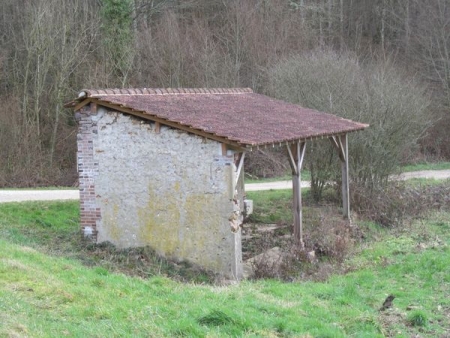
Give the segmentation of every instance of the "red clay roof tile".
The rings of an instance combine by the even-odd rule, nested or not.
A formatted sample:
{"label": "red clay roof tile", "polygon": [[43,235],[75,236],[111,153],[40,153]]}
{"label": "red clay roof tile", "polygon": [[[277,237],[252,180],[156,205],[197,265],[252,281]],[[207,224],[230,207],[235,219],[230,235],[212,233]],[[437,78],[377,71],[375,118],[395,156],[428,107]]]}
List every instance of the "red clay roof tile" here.
{"label": "red clay roof tile", "polygon": [[341,118],[337,116],[302,107],[255,93],[250,88],[216,88],[210,89],[202,88],[164,89],[160,88],[152,89],[115,89],[97,90],[91,89],[83,91],[77,101],[81,102],[87,98],[92,98],[100,104],[104,103],[111,104],[119,110],[123,107],[146,114],[150,120],[154,117],[181,124],[192,129],[193,134],[198,130],[239,143],[243,146],[256,146],[289,142],[346,133],[364,129],[368,125]]}

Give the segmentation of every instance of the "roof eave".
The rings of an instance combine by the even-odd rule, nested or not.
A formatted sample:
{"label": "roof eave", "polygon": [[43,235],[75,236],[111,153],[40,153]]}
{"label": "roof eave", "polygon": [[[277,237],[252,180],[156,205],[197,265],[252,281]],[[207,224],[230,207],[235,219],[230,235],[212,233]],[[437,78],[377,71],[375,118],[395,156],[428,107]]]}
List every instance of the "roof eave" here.
{"label": "roof eave", "polygon": [[157,122],[163,125],[186,131],[199,136],[214,140],[218,142],[227,144],[239,149],[245,149],[247,146],[247,144],[213,133],[208,132],[204,130],[198,129],[188,125],[162,118],[145,111],[137,110],[121,105],[114,104],[107,101],[104,101],[98,98],[89,98],[79,103],[79,109],[85,105],[90,102],[95,103],[100,106],[113,109],[118,111],[145,119],[150,121]]}
{"label": "roof eave", "polygon": [[[146,111],[138,110],[122,105],[108,101],[102,100],[102,98],[94,95],[100,95],[101,91],[91,93],[91,90],[82,90],[76,99],[65,104],[64,107],[74,109],[76,112],[88,104],[93,103],[125,113],[140,117],[144,119],[156,122],[175,128],[182,130],[232,146],[239,149],[253,150],[253,148],[258,148],[277,147],[303,141],[327,138],[334,136],[346,134],[352,132],[363,130],[369,126],[368,124],[356,123],[358,126],[345,130],[309,136],[302,138],[277,140],[259,143],[255,142],[240,140],[235,140],[229,137],[220,135],[190,126],[191,125],[169,120]],[[251,92],[251,89],[246,88],[239,89],[240,93]],[[175,90],[166,90],[160,93],[172,94]],[[124,95],[121,90],[111,90],[116,94]],[[194,93],[195,89],[189,90],[184,89],[185,93]],[[154,89],[150,94],[160,94],[158,90]],[[142,94],[146,94],[147,90],[141,90]],[[181,93],[178,89],[176,93]],[[233,94],[233,91],[228,92]],[[137,93],[131,93],[134,95]]]}
{"label": "roof eave", "polygon": [[302,142],[315,140],[320,139],[329,138],[333,136],[337,136],[364,130],[370,126],[369,124],[364,124],[360,123],[361,126],[353,129],[351,129],[329,133],[317,135],[308,136],[308,137],[292,139],[276,141],[260,143],[250,143],[245,145],[246,149],[253,150],[254,147],[258,149],[261,148],[274,147],[278,147],[291,144],[298,142]]}

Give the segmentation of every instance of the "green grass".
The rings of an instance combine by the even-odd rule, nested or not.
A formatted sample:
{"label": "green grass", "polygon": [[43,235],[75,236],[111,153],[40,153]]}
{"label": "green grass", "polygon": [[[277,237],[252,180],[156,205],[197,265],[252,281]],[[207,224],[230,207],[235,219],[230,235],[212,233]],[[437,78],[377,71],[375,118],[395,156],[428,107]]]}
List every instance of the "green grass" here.
{"label": "green grass", "polygon": [[80,188],[71,186],[70,187],[58,186],[50,186],[48,187],[38,187],[20,188],[7,188],[9,187],[0,188],[0,192],[2,190],[14,190],[18,191],[23,190],[77,190]]}
{"label": "green grass", "polygon": [[[293,214],[292,210],[293,196],[292,190],[275,190],[260,191],[252,191],[246,192],[246,198],[252,200],[254,204],[254,212],[247,221],[255,223],[274,224],[272,223],[285,224],[292,224],[293,220]],[[310,192],[310,188],[302,188],[303,217],[308,218],[308,204],[316,204],[311,202],[312,198]],[[332,192],[325,190],[324,195]]]}
{"label": "green grass", "polygon": [[[109,264],[86,266],[85,252],[71,243],[77,243],[78,213],[76,202],[0,204],[0,337],[28,336],[33,337],[304,337],[442,337],[450,335],[450,264],[450,213],[436,213],[425,221],[415,223],[407,228],[391,232],[371,224],[368,228],[372,241],[365,242],[351,259],[344,262],[348,274],[334,275],[325,282],[309,282],[287,283],[271,280],[242,282],[238,285],[218,286],[177,282],[160,274],[146,278],[133,277],[117,271]],[[393,308],[382,312],[378,310],[386,296],[392,293],[396,296]],[[66,241],[71,250],[61,250],[60,240]]]}
{"label": "green grass", "polygon": [[409,172],[427,170],[445,170],[450,169],[450,162],[438,162],[434,163],[422,163],[403,166],[401,168],[401,172]]}
{"label": "green grass", "polygon": [[[269,190],[265,191],[246,192],[246,198],[253,200],[254,204],[254,213],[250,216],[249,221],[256,223],[266,223],[266,224],[279,222],[284,223],[292,222],[293,217],[291,212],[288,211],[292,209],[292,190]],[[306,195],[306,189],[302,189],[302,196]]]}
{"label": "green grass", "polygon": [[442,179],[426,178],[413,178],[404,181],[407,186],[413,187],[430,186],[434,186],[441,185],[443,181]]}

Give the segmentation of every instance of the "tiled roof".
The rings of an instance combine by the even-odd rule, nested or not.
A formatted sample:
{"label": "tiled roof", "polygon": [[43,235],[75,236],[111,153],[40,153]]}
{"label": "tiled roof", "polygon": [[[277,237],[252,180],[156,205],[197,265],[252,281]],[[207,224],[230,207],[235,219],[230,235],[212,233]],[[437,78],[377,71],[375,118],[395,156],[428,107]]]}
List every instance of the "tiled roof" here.
{"label": "tiled roof", "polygon": [[185,88],[173,89],[145,89],[123,89],[83,90],[76,101],[71,103],[79,102],[78,106],[92,102],[105,105],[129,113],[137,112],[141,116],[161,122],[167,121],[169,125],[187,128],[194,133],[199,132],[218,138],[246,147],[277,144],[341,134],[364,129],[367,125],[292,104],[255,93],[248,88],[189,89]]}

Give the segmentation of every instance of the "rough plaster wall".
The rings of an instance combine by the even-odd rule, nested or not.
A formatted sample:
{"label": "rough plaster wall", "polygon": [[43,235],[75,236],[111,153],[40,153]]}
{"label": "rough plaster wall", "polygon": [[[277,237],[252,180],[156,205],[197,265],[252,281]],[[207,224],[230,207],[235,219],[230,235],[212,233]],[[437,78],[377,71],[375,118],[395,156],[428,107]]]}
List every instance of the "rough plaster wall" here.
{"label": "rough plaster wall", "polygon": [[120,247],[132,247],[149,245],[162,255],[182,260],[186,259],[194,263],[227,276],[241,278],[241,231],[232,232],[229,223],[229,218],[233,211],[233,193],[232,185],[234,166],[232,157],[222,157],[220,143],[162,126],[158,134],[155,130],[155,125],[120,113],[108,112],[100,108],[97,115],[91,117],[98,127],[98,136],[94,140],[94,157],[98,167],[98,175],[95,182],[95,191],[98,206],[101,210],[101,219],[97,221],[98,242],[109,241]]}

